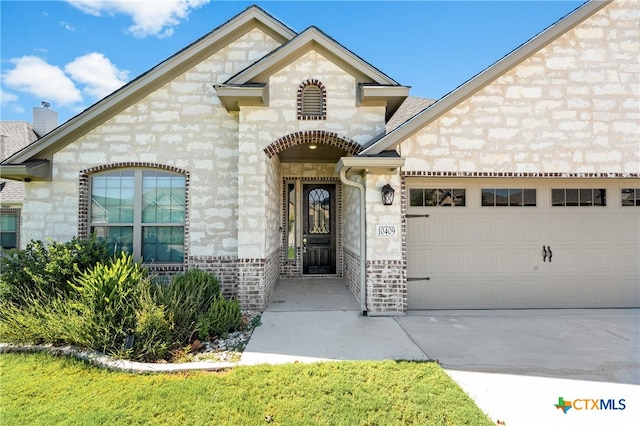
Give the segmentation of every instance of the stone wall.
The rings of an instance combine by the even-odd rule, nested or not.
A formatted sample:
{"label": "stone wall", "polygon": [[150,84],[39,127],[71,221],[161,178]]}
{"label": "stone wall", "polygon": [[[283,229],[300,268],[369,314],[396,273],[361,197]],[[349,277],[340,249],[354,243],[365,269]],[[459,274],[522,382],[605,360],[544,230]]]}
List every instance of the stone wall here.
{"label": "stone wall", "polygon": [[224,81],[276,47],[278,43],[256,28],[125,110],[53,155],[52,182],[32,182],[26,186],[23,221],[23,245],[30,239],[43,239],[68,240],[78,233],[79,171],[94,167],[126,162],[150,163],[179,168],[190,172],[192,177],[189,195],[191,199],[190,253],[186,255],[199,256],[237,256],[238,181],[236,175],[238,156],[238,116],[230,115],[217,99],[212,83]]}
{"label": "stone wall", "polygon": [[636,173],[640,172],[640,153],[638,149],[640,82],[640,19],[636,2],[616,0],[576,27],[530,57],[402,143],[399,152],[407,159],[404,171],[454,172],[605,173],[611,172]]}

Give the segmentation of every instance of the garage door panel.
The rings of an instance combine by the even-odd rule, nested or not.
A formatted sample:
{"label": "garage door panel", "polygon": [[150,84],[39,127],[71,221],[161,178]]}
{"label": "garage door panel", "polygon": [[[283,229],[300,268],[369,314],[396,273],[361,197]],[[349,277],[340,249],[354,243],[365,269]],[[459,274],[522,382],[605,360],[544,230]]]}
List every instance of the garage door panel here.
{"label": "garage door panel", "polygon": [[[429,218],[407,219],[407,269],[409,278],[430,277],[428,281],[408,281],[408,304],[410,309],[558,308],[617,307],[636,307],[640,305],[640,209],[633,210],[616,205],[614,194],[608,197],[609,206],[603,207],[558,207],[540,201],[549,196],[550,186],[538,187],[538,207],[483,207],[479,205],[479,195],[472,192],[482,185],[470,180],[467,191],[467,206],[460,208],[422,208]],[[543,257],[543,245],[554,253],[551,262]],[[499,181],[492,180],[488,187],[499,187]]]}

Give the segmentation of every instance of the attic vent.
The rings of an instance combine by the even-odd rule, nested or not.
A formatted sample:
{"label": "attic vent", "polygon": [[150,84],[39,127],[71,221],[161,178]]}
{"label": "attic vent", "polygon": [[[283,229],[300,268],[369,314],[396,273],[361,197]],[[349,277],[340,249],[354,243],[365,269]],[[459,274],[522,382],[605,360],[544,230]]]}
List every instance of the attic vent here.
{"label": "attic vent", "polygon": [[326,108],[325,104],[326,98],[326,92],[324,86],[317,80],[307,80],[301,84],[298,90],[298,119],[307,120],[321,120],[326,119]]}

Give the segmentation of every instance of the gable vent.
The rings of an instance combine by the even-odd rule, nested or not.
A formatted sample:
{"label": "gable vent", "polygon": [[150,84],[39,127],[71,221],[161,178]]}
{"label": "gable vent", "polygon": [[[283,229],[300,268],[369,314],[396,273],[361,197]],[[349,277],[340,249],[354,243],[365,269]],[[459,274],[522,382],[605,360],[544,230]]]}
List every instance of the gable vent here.
{"label": "gable vent", "polygon": [[309,86],[304,89],[302,97],[302,114],[305,115],[322,116],[322,92],[320,88],[316,86]]}
{"label": "gable vent", "polygon": [[300,85],[298,91],[298,119],[305,120],[322,120],[326,119],[326,92],[322,83],[317,80],[307,80]]}

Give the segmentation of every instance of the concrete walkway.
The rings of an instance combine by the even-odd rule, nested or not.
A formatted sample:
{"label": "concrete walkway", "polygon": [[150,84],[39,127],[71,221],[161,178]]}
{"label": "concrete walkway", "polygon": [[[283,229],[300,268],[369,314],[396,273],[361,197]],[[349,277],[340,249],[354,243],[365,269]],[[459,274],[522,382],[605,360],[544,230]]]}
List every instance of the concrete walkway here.
{"label": "concrete walkway", "polygon": [[[494,421],[503,421],[508,425],[635,425],[640,415],[640,311],[636,309],[604,310],[436,311],[412,312],[405,317],[361,317],[356,299],[340,280],[282,280],[277,285],[262,319],[262,325],[255,330],[241,359],[241,364],[308,362],[331,360],[437,359],[446,371]],[[559,398],[576,403],[566,414],[555,407]],[[593,403],[576,400],[605,400],[605,409],[590,409]]]}
{"label": "concrete walkway", "polygon": [[358,302],[342,280],[309,279],[307,280],[281,280],[276,287],[267,308],[262,316],[262,325],[255,329],[241,359],[241,364],[256,364],[265,363],[274,364],[292,362],[312,362],[324,360],[371,360],[396,359],[427,360],[426,355],[422,351],[407,335],[396,321],[388,317],[364,317],[360,315]]}

